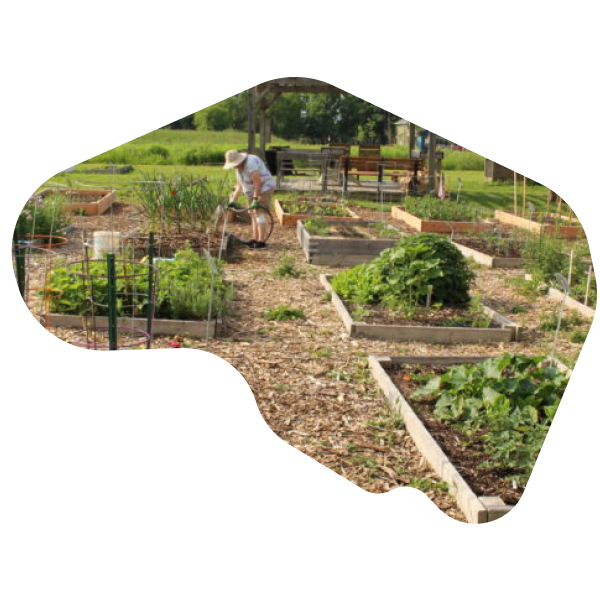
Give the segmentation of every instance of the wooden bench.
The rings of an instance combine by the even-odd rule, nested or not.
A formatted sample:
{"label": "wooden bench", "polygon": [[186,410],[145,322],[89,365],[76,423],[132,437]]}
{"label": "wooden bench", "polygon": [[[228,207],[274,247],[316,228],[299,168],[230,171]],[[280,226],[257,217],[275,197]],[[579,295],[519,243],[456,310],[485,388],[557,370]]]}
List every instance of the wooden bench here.
{"label": "wooden bench", "polygon": [[400,177],[408,172],[411,174],[411,188],[414,189],[418,182],[419,173],[424,170],[424,163],[423,159],[417,158],[395,158],[373,157],[353,157],[347,156],[342,158],[342,169],[344,190],[347,191],[349,177],[356,177],[358,181],[361,176],[376,176],[378,183],[382,183],[385,177],[389,177],[392,181],[397,183]]}
{"label": "wooden bench", "polygon": [[378,176],[378,181],[382,181],[384,177],[389,176],[393,181],[397,181],[400,176],[407,172],[411,172],[416,177],[424,168],[423,160],[414,158],[394,158],[372,157],[343,157],[343,168],[344,176]]}

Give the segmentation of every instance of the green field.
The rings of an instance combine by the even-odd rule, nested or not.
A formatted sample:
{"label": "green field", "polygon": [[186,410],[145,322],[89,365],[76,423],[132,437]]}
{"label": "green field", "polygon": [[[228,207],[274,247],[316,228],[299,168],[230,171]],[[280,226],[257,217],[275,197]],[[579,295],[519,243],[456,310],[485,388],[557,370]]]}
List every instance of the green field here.
{"label": "green field", "polygon": [[[230,130],[216,131],[159,129],[89,159],[85,163],[107,163],[141,165],[186,165],[217,164],[222,161],[224,153],[231,148],[242,149],[247,147],[247,132]],[[474,153],[449,150],[445,150],[444,168],[450,170],[482,170],[484,159]],[[382,152],[385,157],[408,157],[408,148],[404,146],[391,145],[383,147]],[[294,148],[319,149],[323,146],[319,144],[304,144],[274,137],[270,145],[288,145]],[[354,145],[351,152],[356,155],[358,148]]]}
{"label": "green field", "polygon": [[[134,181],[147,177],[153,179],[181,174],[220,180],[226,177],[233,187],[235,178],[232,172],[225,172],[222,168],[224,152],[232,148],[245,148],[247,144],[247,132],[230,130],[219,131],[183,130],[159,129],[94,157],[77,166],[75,172],[58,174],[50,180],[57,184],[78,187],[115,187],[122,199],[133,196]],[[483,175],[484,158],[468,151],[444,150],[443,166],[447,188],[455,200],[458,190],[459,178],[463,180],[460,198],[490,209],[500,208],[512,210],[514,203],[514,183],[488,182]],[[527,188],[527,200],[531,202],[540,210],[544,210],[546,205],[547,187],[529,184]],[[97,174],[85,174],[86,169],[107,167],[110,162],[119,165],[132,165],[135,170],[123,175]],[[402,157],[407,155],[407,148],[400,146],[384,146],[383,155]],[[307,145],[274,138],[272,145],[288,145],[294,148],[320,148],[320,145]],[[381,207],[378,203],[371,201],[356,201],[361,205],[369,207]],[[353,152],[358,151],[355,145]],[[518,193],[522,194],[522,186]]]}

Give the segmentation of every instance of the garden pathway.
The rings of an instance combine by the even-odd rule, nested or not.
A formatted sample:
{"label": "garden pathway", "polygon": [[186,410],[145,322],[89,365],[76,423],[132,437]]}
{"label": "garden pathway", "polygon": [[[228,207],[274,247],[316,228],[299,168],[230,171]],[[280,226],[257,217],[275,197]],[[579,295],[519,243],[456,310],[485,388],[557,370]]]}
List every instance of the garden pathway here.
{"label": "garden pathway", "polygon": [[[185,339],[182,345],[209,351],[228,361],[245,377],[253,392],[262,415],[274,432],[286,442],[362,488],[375,493],[382,493],[400,486],[410,485],[422,490],[445,513],[457,519],[464,519],[454,500],[417,450],[401,423],[386,407],[384,399],[370,375],[367,363],[367,355],[494,355],[506,350],[537,354],[546,351],[551,334],[540,334],[537,326],[542,316],[554,312],[557,305],[545,297],[532,301],[520,296],[504,283],[512,273],[479,269],[476,287],[486,303],[507,313],[517,306],[524,310],[514,311],[513,318],[528,329],[525,343],[481,346],[445,346],[349,339],[319,282],[319,273],[336,271],[307,265],[296,240],[295,229],[276,226],[267,251],[240,250],[241,260],[225,266],[226,278],[235,284],[234,315],[226,318],[223,336],[209,342]],[[267,321],[264,311],[285,304],[304,311],[305,318],[297,321]],[[273,273],[284,255],[292,257],[301,275],[297,278],[278,278]],[[560,352],[576,354],[581,348],[563,339]],[[169,347],[170,338],[156,337],[153,347]],[[100,229],[107,224],[86,219],[86,227]],[[69,340],[69,330],[53,329],[57,336]],[[364,210],[366,218],[379,216]]]}

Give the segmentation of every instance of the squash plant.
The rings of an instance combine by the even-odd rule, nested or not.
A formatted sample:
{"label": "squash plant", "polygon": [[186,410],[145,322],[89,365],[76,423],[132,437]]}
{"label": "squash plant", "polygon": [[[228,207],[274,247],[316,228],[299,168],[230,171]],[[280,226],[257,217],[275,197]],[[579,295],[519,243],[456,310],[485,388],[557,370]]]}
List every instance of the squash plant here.
{"label": "squash plant", "polygon": [[337,274],[332,281],[333,288],[340,296],[351,302],[359,304],[379,304],[392,308],[409,308],[425,304],[431,289],[431,303],[445,305],[465,305],[470,301],[469,288],[475,277],[462,253],[446,238],[440,235],[426,233],[413,236],[404,236],[395,247],[385,250],[376,258],[369,263],[360,265]]}
{"label": "squash plant", "polygon": [[450,423],[472,440],[482,442],[489,459],[479,466],[511,471],[510,477],[522,487],[526,484],[565,390],[569,378],[553,366],[549,366],[543,357],[528,357],[520,355],[505,354],[500,357],[489,359],[480,363],[459,365],[448,368],[443,375],[431,378],[427,384],[412,394],[413,399],[428,397],[436,400],[434,415],[442,422]]}

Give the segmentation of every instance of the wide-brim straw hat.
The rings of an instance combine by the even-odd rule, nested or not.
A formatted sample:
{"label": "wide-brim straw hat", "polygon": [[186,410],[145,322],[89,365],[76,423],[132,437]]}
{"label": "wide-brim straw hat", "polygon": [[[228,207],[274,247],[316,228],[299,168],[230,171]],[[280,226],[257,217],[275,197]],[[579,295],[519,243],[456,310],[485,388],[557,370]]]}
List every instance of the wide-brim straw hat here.
{"label": "wide-brim straw hat", "polygon": [[228,150],[225,155],[225,165],[222,167],[225,169],[230,169],[236,167],[242,163],[247,157],[247,153],[239,152],[236,150]]}

